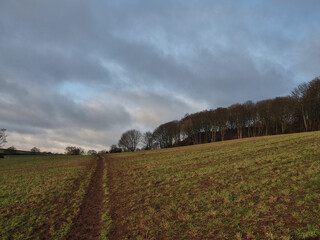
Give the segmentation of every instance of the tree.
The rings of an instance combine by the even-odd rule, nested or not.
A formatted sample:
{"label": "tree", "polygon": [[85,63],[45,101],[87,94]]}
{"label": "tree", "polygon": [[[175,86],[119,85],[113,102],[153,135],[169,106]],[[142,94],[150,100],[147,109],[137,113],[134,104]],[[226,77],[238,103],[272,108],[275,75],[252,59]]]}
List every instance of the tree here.
{"label": "tree", "polygon": [[7,135],[5,134],[6,130],[7,129],[1,129],[0,132],[0,147],[1,147],[7,142],[6,139]]}
{"label": "tree", "polygon": [[111,144],[110,151],[108,152],[113,153],[121,153],[122,151],[121,147],[120,149],[116,144],[113,144],[112,146]]}
{"label": "tree", "polygon": [[153,141],[154,141],[152,132],[148,131],[143,134],[143,137],[142,141],[144,145],[143,149],[148,150],[152,149],[153,145]]}
{"label": "tree", "polygon": [[271,117],[274,129],[274,133],[277,134],[279,133],[279,129],[281,129],[281,133],[285,133],[287,130],[289,124],[292,120],[294,112],[294,102],[293,98],[289,97],[277,97],[271,101],[270,110]]}
{"label": "tree", "polygon": [[204,140],[203,138],[204,143],[210,142],[213,138],[212,137],[213,134],[212,134],[215,129],[214,126],[214,120],[212,117],[212,111],[210,110],[206,110],[201,112],[200,113],[201,122],[202,128],[201,126],[201,131],[204,132]]}
{"label": "tree", "polygon": [[320,126],[320,77],[313,79],[312,81],[308,83],[308,87],[305,95],[306,101],[306,108],[308,113],[308,117],[310,130],[319,130]]}
{"label": "tree", "polygon": [[[191,114],[187,114],[179,121],[171,121],[160,125],[152,132],[146,132],[143,136],[142,142],[144,145],[143,149],[167,148],[170,147],[211,142],[228,139],[248,137],[294,132],[320,130],[320,76],[307,83],[301,84],[291,92],[291,96],[279,97],[263,100],[256,102],[248,101],[242,104],[237,103],[225,108],[220,107],[216,109],[206,110]],[[140,133],[136,139],[130,136],[129,132],[137,130],[131,130],[123,134],[119,142],[119,146],[126,151],[136,151],[139,140]],[[109,152],[116,152],[118,148],[116,147]]]}
{"label": "tree", "polygon": [[228,121],[228,109],[226,108],[221,108],[221,107],[215,110],[215,111],[217,122],[217,126],[218,124],[221,140],[222,141],[224,141],[227,127]]}
{"label": "tree", "polygon": [[6,154],[12,154],[16,153],[16,149],[17,151],[16,147],[12,146],[10,147],[8,147],[5,151]]}
{"label": "tree", "polygon": [[68,146],[67,148],[66,146],[65,153],[65,154],[70,155],[82,155],[84,154],[84,150],[80,147],[72,146]]}
{"label": "tree", "polygon": [[100,154],[104,154],[108,153],[108,151],[104,149],[105,150],[101,150],[97,153]]}
{"label": "tree", "polygon": [[248,101],[243,104],[243,105],[245,109],[246,120],[246,124],[245,124],[247,128],[247,137],[251,137],[251,136],[255,137],[256,135],[257,114],[256,109],[256,105],[252,101]]}
{"label": "tree", "polygon": [[196,144],[196,132],[194,124],[194,121],[192,121],[193,116],[188,114],[185,115],[185,116],[180,122],[182,137],[184,142],[189,145],[190,144]]}
{"label": "tree", "polygon": [[308,84],[306,83],[302,83],[291,92],[291,94],[296,103],[296,104],[298,107],[302,116],[304,125],[305,131],[308,131],[310,125],[309,120],[308,110],[307,103],[308,102],[307,99],[306,94],[307,96]]}
{"label": "tree", "polygon": [[216,115],[216,111],[214,110],[209,110],[207,114],[207,118],[209,122],[210,126],[211,136],[210,140],[211,142],[215,142],[216,140],[218,128],[218,124]]}
{"label": "tree", "polygon": [[243,131],[245,127],[246,123],[246,111],[245,106],[237,103],[237,104],[230,105],[228,109],[229,111],[230,121],[234,127],[237,131],[237,138],[242,138],[243,136]]}
{"label": "tree", "polygon": [[174,145],[175,145],[179,144],[180,140],[180,126],[178,121],[171,121],[166,123],[165,123],[156,128],[153,134],[154,141],[161,147],[159,148],[166,148],[171,147]]}
{"label": "tree", "polygon": [[130,151],[133,152],[136,150],[137,146],[140,142],[142,134],[137,130],[133,129],[131,130],[129,130],[122,134],[122,135],[118,143],[119,147],[123,148],[125,152],[126,151]]}
{"label": "tree", "polygon": [[36,147],[33,147],[30,151],[30,152],[35,153],[40,153],[40,149]]}
{"label": "tree", "polygon": [[96,155],[97,153],[97,151],[93,150],[88,150],[87,154],[90,155]]}
{"label": "tree", "polygon": [[271,113],[270,108],[272,101],[273,100],[268,99],[266,100],[264,100],[257,102],[256,106],[257,108],[257,112],[261,125],[261,130],[264,129],[265,129],[265,135],[268,135],[269,133],[270,126],[271,122]]}

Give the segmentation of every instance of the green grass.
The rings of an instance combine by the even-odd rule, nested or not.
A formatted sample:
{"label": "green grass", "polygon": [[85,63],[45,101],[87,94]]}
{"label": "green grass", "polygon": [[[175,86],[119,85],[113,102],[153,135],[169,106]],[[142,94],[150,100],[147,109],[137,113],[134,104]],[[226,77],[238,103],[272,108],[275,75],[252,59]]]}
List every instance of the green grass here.
{"label": "green grass", "polygon": [[[320,237],[320,132],[243,139],[184,147],[142,152],[105,155],[106,165],[104,170],[103,185],[105,192],[105,198],[102,218],[103,222],[100,239],[113,239],[115,234],[118,239],[303,239]],[[91,175],[95,168],[91,156],[11,156],[0,160],[0,239],[62,239],[68,232],[78,211]]]}
{"label": "green grass", "polygon": [[107,155],[108,169],[108,175],[112,171],[107,188],[115,195],[110,195],[110,204],[112,209],[122,216],[115,220],[113,224],[117,224],[122,238],[145,239],[299,239],[320,236],[320,132],[305,133],[244,139],[184,147],[151,151]]}
{"label": "green grass", "polygon": [[4,159],[0,159],[0,239],[40,239],[44,238],[56,239],[60,239],[65,236],[72,224],[73,219],[77,214],[85,192],[86,187],[94,166],[91,164],[92,156],[10,156]]}

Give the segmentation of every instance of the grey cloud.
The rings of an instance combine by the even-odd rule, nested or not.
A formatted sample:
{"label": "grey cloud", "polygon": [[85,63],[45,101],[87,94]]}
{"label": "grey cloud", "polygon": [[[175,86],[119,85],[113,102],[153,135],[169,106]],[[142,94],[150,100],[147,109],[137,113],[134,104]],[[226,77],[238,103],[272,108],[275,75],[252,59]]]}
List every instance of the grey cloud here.
{"label": "grey cloud", "polygon": [[[0,124],[23,136],[42,136],[45,146],[54,145],[57,149],[63,144],[72,142],[92,147],[92,143],[101,146],[105,143],[115,143],[121,132],[130,127],[151,128],[162,122],[180,118],[186,113],[252,100],[258,100],[288,94],[297,83],[310,80],[318,75],[319,57],[318,31],[320,2],[316,0],[271,1],[196,1],[141,1],[131,0],[109,1],[13,1],[3,0],[0,6]],[[86,88],[97,93],[84,100],[61,92],[61,88],[66,83],[80,83]],[[91,140],[81,140],[89,131]]]}
{"label": "grey cloud", "polygon": [[143,89],[137,89],[134,91],[127,91],[123,90],[116,93],[112,96],[117,102],[121,102],[127,109],[130,112],[131,118],[135,120],[136,124],[126,127],[128,128],[132,127],[145,129],[152,130],[162,123],[173,120],[178,120],[182,117],[188,112],[194,112],[200,109],[204,109],[206,107],[205,105],[199,106],[198,101],[191,101],[189,102],[182,98],[184,97],[167,91],[156,92],[148,87]]}
{"label": "grey cloud", "polygon": [[315,77],[320,76],[320,71],[319,67],[320,59],[320,41],[319,43],[320,35],[320,30],[316,32],[313,32],[315,33],[309,35],[305,42],[297,50],[296,56],[298,59],[294,65],[295,69],[299,69],[299,72],[303,72],[305,71],[309,79],[305,81],[309,81]]}
{"label": "grey cloud", "polygon": [[112,129],[113,128],[120,125],[125,124],[130,121],[130,116],[122,106],[118,105],[114,105],[110,106],[106,104],[96,103],[90,105],[90,102],[84,103],[76,103],[67,97],[58,94],[50,93],[50,91],[40,92],[47,89],[36,89],[40,91],[28,92],[28,94],[18,96],[18,93],[11,92],[12,95],[17,96],[16,101],[12,103],[4,102],[0,102],[0,108],[1,120],[5,122],[9,122],[18,126],[22,125],[26,127],[39,128],[49,128],[53,129],[61,127],[69,127],[88,128],[96,130]]}
{"label": "grey cloud", "polygon": [[[202,77],[199,82],[198,87],[200,88],[194,92],[202,94],[213,103],[219,103],[213,107],[217,107],[220,105],[226,106],[231,103],[238,102],[243,102],[251,99],[258,100],[262,98],[274,97],[284,93],[292,83],[290,80],[285,78],[290,75],[281,67],[269,61],[261,60],[258,65],[258,59],[254,60],[249,56],[242,52],[223,51],[217,54],[213,54],[208,51],[203,51],[196,60],[194,64],[195,71],[198,71],[198,75]],[[206,96],[210,96],[211,93],[211,98]]]}
{"label": "grey cloud", "polygon": [[24,88],[20,86],[14,82],[6,80],[0,76],[0,87],[1,85],[0,92],[1,96],[11,94],[13,92],[14,92],[18,95],[20,95],[27,94],[27,90]]}
{"label": "grey cloud", "polygon": [[105,68],[103,68],[98,58],[92,54],[82,52],[81,49],[73,51],[68,49],[63,49],[63,46],[52,46],[40,45],[44,43],[37,44],[19,43],[14,42],[12,43],[2,44],[0,47],[1,58],[0,59],[2,75],[6,74],[7,78],[18,78],[35,83],[40,84],[46,81],[55,82],[59,82],[67,80],[73,80],[97,83],[95,82],[99,81],[108,79],[108,73]]}

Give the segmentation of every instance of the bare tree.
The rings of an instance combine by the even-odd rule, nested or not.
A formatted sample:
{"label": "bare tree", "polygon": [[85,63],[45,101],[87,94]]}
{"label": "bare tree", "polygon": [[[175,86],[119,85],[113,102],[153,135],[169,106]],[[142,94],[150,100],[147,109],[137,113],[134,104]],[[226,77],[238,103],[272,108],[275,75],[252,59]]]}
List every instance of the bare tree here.
{"label": "bare tree", "polygon": [[16,147],[12,146],[8,147],[5,151],[6,154],[15,154],[17,151]]}
{"label": "bare tree", "polygon": [[0,147],[1,147],[7,142],[6,139],[7,135],[5,134],[6,130],[7,129],[1,129],[0,132]]}
{"label": "bare tree", "polygon": [[144,149],[147,150],[153,149],[152,148],[154,139],[153,136],[152,132],[148,131],[143,134],[143,138],[142,141],[144,145]]}
{"label": "bare tree", "polygon": [[108,151],[104,149],[105,150],[101,150],[97,153],[100,154],[104,154],[108,153]]}
{"label": "bare tree", "polygon": [[270,134],[269,130],[270,132],[271,118],[271,113],[270,108],[272,101],[271,99],[266,99],[268,100],[264,100],[257,102],[256,107],[257,105],[257,112],[261,125],[261,129],[265,128],[265,135],[269,135]]}
{"label": "bare tree", "polygon": [[183,137],[183,139],[188,145],[191,144],[195,144],[196,142],[196,131],[194,126],[194,122],[192,120],[193,116],[188,114],[187,113],[183,119],[181,119],[180,124],[181,133]]}
{"label": "bare tree", "polygon": [[306,83],[302,83],[291,92],[293,98],[294,98],[302,116],[305,129],[305,131],[308,131],[310,125],[309,121],[309,117],[307,105],[307,97],[308,84]]}
{"label": "bare tree", "polygon": [[275,134],[279,134],[281,128],[281,133],[285,133],[287,131],[287,127],[290,123],[292,120],[294,112],[294,101],[292,97],[276,97],[275,99],[271,100],[270,111],[270,113]]}
{"label": "bare tree", "polygon": [[141,133],[137,130],[133,129],[128,131],[127,131],[124,133],[122,135],[118,143],[119,147],[123,148],[125,152],[126,151],[129,151],[134,152],[136,149],[141,140]]}
{"label": "bare tree", "polygon": [[211,111],[208,111],[207,115],[207,119],[208,119],[211,132],[211,136],[210,140],[211,142],[215,142],[216,140],[217,133],[218,129],[218,125],[217,121],[216,112],[213,110],[209,110]]}
{"label": "bare tree", "polygon": [[213,112],[210,110],[206,110],[201,112],[200,111],[200,115],[202,127],[202,132],[204,132],[204,140],[203,138],[204,143],[210,142],[212,138],[212,134],[214,121],[211,117],[212,117],[211,113]]}
{"label": "bare tree", "polygon": [[243,131],[245,127],[246,121],[246,113],[244,105],[238,104],[239,103],[229,106],[228,111],[229,109],[229,119],[232,127],[236,128],[237,132],[237,138],[242,138],[243,136]]}
{"label": "bare tree", "polygon": [[153,138],[155,142],[156,143],[162,148],[166,148],[171,147],[175,145],[178,145],[180,141],[180,126],[179,121],[171,121],[166,123],[162,124],[156,128],[153,134]]}
{"label": "bare tree", "polygon": [[88,150],[87,154],[90,155],[96,155],[97,153],[97,151],[93,150]]}
{"label": "bare tree", "polygon": [[108,152],[113,153],[118,153],[122,152],[122,149],[120,148],[115,144],[113,144],[112,146],[111,144],[110,151]]}
{"label": "bare tree", "polygon": [[320,126],[320,77],[314,79],[308,83],[308,87],[305,98],[306,98],[306,109],[307,107],[309,126],[310,130],[319,130]]}
{"label": "bare tree", "polygon": [[66,146],[65,153],[65,154],[70,155],[82,155],[84,154],[84,150],[80,147],[72,146],[68,146],[67,148]]}
{"label": "bare tree", "polygon": [[33,147],[30,151],[30,152],[35,153],[40,153],[40,149],[36,147]]}
{"label": "bare tree", "polygon": [[221,108],[221,107],[215,110],[218,125],[221,139],[221,141],[224,141],[227,128],[228,120],[228,109],[226,108]]}
{"label": "bare tree", "polygon": [[245,112],[245,118],[246,122],[245,125],[247,128],[247,137],[255,137],[256,135],[257,116],[256,107],[255,103],[252,102],[252,101],[248,101],[243,104]]}

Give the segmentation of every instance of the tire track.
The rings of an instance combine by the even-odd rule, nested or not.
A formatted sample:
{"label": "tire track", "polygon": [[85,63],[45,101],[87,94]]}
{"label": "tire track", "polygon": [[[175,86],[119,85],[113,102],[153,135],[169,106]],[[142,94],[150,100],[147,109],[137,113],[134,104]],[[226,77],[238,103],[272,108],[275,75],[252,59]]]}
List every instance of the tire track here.
{"label": "tire track", "polygon": [[66,239],[71,240],[75,239],[80,240],[91,240],[99,238],[102,226],[101,218],[103,211],[103,207],[104,191],[102,183],[104,170],[104,159],[98,154],[97,161],[97,165],[95,170],[91,178],[89,185],[87,189],[82,203],[80,209],[78,216],[75,218],[74,223],[69,232]]}

